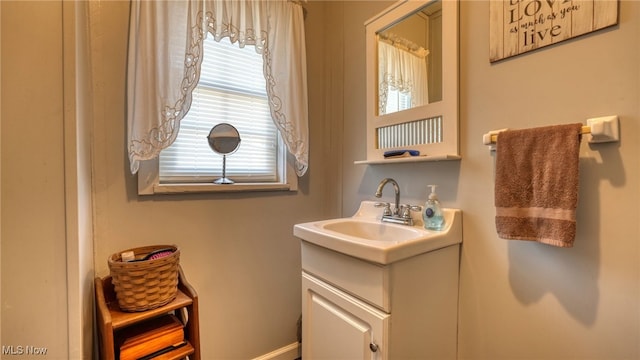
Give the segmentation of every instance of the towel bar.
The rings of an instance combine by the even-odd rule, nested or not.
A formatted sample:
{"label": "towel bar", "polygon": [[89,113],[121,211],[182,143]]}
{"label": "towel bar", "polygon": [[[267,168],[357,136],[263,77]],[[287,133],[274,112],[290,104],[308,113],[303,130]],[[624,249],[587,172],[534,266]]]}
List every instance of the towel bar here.
{"label": "towel bar", "polygon": [[[490,142],[488,143],[483,141],[485,145],[487,145],[492,144],[497,142],[498,135],[499,131],[498,133],[494,133],[486,134],[490,136]],[[583,126],[581,130],[581,134],[589,134],[591,133],[591,129],[590,126]]]}
{"label": "towel bar", "polygon": [[[592,134],[588,142],[592,143],[615,142],[619,141],[619,129],[618,118],[615,114],[614,116],[610,116],[588,119],[587,122],[588,126],[583,126],[581,130],[581,134]],[[493,147],[497,142],[499,132],[507,130],[506,128],[501,130],[493,131],[483,135],[483,144],[488,145]]]}

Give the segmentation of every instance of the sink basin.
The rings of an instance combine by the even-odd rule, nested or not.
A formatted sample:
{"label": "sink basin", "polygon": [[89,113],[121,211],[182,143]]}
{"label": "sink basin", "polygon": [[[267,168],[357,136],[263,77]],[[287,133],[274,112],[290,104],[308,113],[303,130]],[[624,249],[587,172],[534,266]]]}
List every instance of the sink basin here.
{"label": "sink basin", "polygon": [[333,221],[324,222],[320,227],[322,229],[352,237],[385,242],[396,242],[407,241],[420,236],[425,232],[413,227],[405,226],[388,226],[392,224],[376,221],[367,221],[363,219],[349,218],[344,219],[337,219]]}
{"label": "sink basin", "polygon": [[461,211],[457,209],[443,209],[445,220],[445,226],[441,231],[425,230],[419,212],[414,213],[414,226],[382,222],[380,220],[382,210],[374,207],[375,201],[363,201],[353,217],[324,220],[299,224],[294,225],[294,235],[304,241],[348,255],[381,264],[387,264],[462,242]]}

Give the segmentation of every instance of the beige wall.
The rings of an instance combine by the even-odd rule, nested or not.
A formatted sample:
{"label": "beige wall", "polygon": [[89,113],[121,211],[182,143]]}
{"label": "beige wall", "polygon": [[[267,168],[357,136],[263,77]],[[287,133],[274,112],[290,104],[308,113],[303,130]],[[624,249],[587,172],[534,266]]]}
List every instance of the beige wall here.
{"label": "beige wall", "polygon": [[[352,45],[344,47],[344,139],[343,168],[343,213],[352,214],[361,200],[372,199],[377,183],[387,175],[399,181],[404,200],[420,203],[426,199],[426,184],[440,184],[438,193],[445,206],[460,208],[463,212],[464,240],[462,256],[459,333],[459,359],[640,359],[640,192],[640,128],[640,45],[636,39],[640,29],[640,2],[620,1],[620,20],[618,26],[495,64],[488,63],[489,16],[488,1],[462,1],[460,9],[460,125],[461,161],[407,165],[355,166],[352,161],[365,159],[365,123],[363,21],[390,4],[385,2],[350,2],[328,5],[344,22],[344,42]],[[493,188],[494,157],[481,142],[482,135],[490,130],[504,128],[520,128],[574,122],[605,115],[620,115],[623,139],[618,143],[589,146],[585,141],[581,146],[578,233],[573,249],[560,249],[534,243],[497,239],[494,224]]]}
{"label": "beige wall", "polygon": [[[308,48],[311,147],[309,173],[299,181],[299,190],[294,193],[285,192],[229,194],[138,196],[136,177],[131,175],[125,152],[125,80],[129,3],[105,1],[92,14],[92,44],[94,55],[94,105],[95,119],[94,164],[96,271],[100,277],[108,274],[107,257],[118,251],[147,244],[177,244],[181,249],[181,264],[188,279],[198,292],[200,304],[200,322],[201,348],[204,359],[248,359],[265,354],[296,341],[296,324],[301,311],[300,251],[299,242],[292,234],[294,223],[335,216],[339,207],[336,184],[329,181],[337,177],[333,168],[338,162],[327,159],[335,150],[323,146],[331,143],[329,135],[331,120],[324,120],[323,55],[322,32],[313,29],[307,34]],[[322,11],[311,10],[306,23],[319,25],[322,20]]]}
{"label": "beige wall", "polygon": [[[30,358],[28,347],[43,347],[50,358],[90,358],[93,350],[93,258],[90,137],[91,129],[90,75],[86,41],[86,2],[3,2],[2,41],[2,146],[2,304],[2,358],[13,357],[22,352],[24,357]],[[35,21],[41,26],[32,27]]]}
{"label": "beige wall", "polygon": [[[2,297],[1,301],[2,333],[1,345],[12,346],[14,351],[20,352],[19,346],[47,347],[48,357],[54,359],[68,358],[68,327],[66,271],[65,208],[63,109],[62,2],[2,2],[2,132],[2,189],[1,200],[2,226],[1,273]],[[29,358],[33,356],[9,356],[4,353],[3,358]]]}
{"label": "beige wall", "polygon": [[[488,20],[486,3],[465,2],[462,11],[461,78],[462,152],[461,182],[455,202],[467,211],[465,233],[469,235],[463,258],[461,316],[461,358],[490,357],[496,359],[523,357],[547,359],[571,358],[632,359],[640,357],[640,247],[640,161],[639,123],[640,119],[640,44],[635,40],[640,32],[640,2],[620,1],[619,26],[493,65],[486,61]],[[562,250],[530,243],[508,242],[496,239],[492,222],[492,159],[479,144],[480,135],[487,130],[584,121],[588,118],[616,114],[621,118],[622,138],[619,143],[595,145],[582,144],[580,158],[580,182],[577,237],[574,248]]]}

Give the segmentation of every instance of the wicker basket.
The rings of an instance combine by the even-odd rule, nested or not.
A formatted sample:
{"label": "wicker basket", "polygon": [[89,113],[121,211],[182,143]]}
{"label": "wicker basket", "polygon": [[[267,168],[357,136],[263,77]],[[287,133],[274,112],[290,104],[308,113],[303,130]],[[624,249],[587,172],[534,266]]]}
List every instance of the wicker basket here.
{"label": "wicker basket", "polygon": [[179,249],[175,246],[160,245],[134,248],[122,252],[133,251],[137,260],[152,252],[161,249],[173,249],[173,254],[152,260],[125,262],[121,260],[121,252],[112,255],[108,260],[112,281],[120,309],[132,312],[150,310],[164,305],[174,300],[177,294],[177,290],[179,267]]}

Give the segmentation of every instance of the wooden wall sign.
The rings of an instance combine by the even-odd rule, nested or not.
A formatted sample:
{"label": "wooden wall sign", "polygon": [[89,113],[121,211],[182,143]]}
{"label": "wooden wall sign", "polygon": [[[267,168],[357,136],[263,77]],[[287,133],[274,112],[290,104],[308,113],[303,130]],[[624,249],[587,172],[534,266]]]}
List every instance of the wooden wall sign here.
{"label": "wooden wall sign", "polygon": [[618,14],[618,0],[490,0],[490,61],[492,62],[517,55],[617,24]]}

